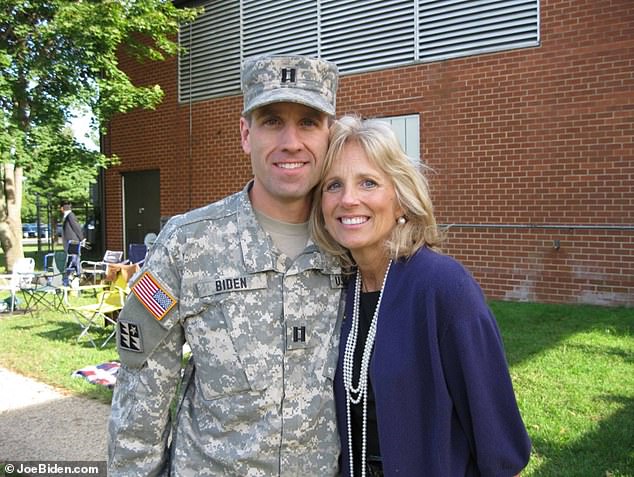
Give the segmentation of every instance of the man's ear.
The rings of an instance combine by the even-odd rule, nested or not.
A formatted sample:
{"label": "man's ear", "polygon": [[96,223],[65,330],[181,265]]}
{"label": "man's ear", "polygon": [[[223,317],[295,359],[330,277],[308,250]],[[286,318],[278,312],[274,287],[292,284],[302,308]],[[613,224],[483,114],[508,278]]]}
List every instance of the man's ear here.
{"label": "man's ear", "polygon": [[246,154],[251,154],[250,137],[250,126],[248,121],[244,117],[240,117],[240,128],[241,142],[243,150]]}

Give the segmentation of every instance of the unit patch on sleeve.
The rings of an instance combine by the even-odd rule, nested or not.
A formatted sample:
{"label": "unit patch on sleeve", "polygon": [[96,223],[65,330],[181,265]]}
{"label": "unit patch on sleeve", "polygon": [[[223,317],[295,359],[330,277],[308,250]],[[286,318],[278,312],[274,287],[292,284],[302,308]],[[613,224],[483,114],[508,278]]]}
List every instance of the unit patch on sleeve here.
{"label": "unit patch on sleeve", "polygon": [[131,323],[120,320],[118,321],[119,329],[119,342],[120,348],[128,351],[139,352],[143,353],[143,347],[140,330],[137,324]]}
{"label": "unit patch on sleeve", "polygon": [[152,315],[158,320],[162,320],[169,311],[177,302],[166,290],[162,288],[156,280],[151,276],[149,272],[145,272],[132,288],[133,292],[139,300]]}

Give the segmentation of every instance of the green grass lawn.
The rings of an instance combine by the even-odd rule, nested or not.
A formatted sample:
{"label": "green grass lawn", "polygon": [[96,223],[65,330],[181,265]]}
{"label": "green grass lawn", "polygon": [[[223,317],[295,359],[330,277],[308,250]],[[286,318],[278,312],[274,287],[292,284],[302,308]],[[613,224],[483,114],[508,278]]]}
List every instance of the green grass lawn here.
{"label": "green grass lawn", "polygon": [[[521,475],[537,477],[634,477],[634,309],[499,302],[492,302],[491,306],[500,324],[520,408],[533,442],[533,452],[529,466]],[[87,365],[102,363],[117,358],[113,342],[104,349],[94,349],[88,342],[76,343],[79,327],[70,316],[53,312],[42,312],[33,317],[28,314],[2,315],[0,319],[0,366],[40,380],[73,393],[110,402],[111,391],[71,376],[72,371]]]}
{"label": "green grass lawn", "polygon": [[634,309],[494,302],[490,304],[497,317],[503,336],[518,401],[534,447],[529,467],[523,475],[538,476],[621,477],[634,475]]}
{"label": "green grass lawn", "polygon": [[[0,366],[13,370],[24,375],[29,376],[68,392],[93,398],[109,403],[112,395],[111,391],[101,386],[95,386],[80,378],[71,377],[72,372],[87,365],[103,363],[117,358],[117,353],[112,343],[103,349],[94,349],[89,341],[75,342],[80,330],[79,326],[70,315],[47,311],[37,312],[34,317],[19,311],[12,316],[7,313],[0,313]],[[36,270],[42,270],[45,254],[49,252],[44,245],[38,254],[37,245],[26,245],[24,248],[25,256],[35,258]],[[94,299],[89,292],[80,298],[70,297],[74,304],[89,303]],[[105,339],[108,334],[99,334],[98,328],[95,336]],[[24,299],[18,295],[19,302],[24,305]],[[4,293],[0,300],[9,294]]]}
{"label": "green grass lawn", "polygon": [[[98,364],[117,359],[117,353],[112,341],[103,349],[95,349],[87,340],[76,343],[80,330],[79,326],[71,317],[58,312],[37,312],[33,318],[28,313],[16,312],[13,316],[3,313],[0,317],[0,366],[34,378],[71,393],[98,399],[109,404],[112,394],[106,387],[90,384],[84,379],[70,376],[74,371],[88,365]],[[98,329],[90,335],[100,338],[99,343],[107,337],[107,333]]]}

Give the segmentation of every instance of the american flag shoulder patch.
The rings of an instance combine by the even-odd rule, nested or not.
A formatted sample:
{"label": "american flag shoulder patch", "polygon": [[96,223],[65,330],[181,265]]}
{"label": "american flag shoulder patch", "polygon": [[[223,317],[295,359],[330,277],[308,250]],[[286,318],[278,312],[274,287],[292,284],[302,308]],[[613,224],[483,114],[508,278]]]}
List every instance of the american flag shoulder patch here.
{"label": "american flag shoulder patch", "polygon": [[148,311],[158,320],[162,320],[171,308],[175,306],[177,302],[175,298],[170,295],[154,278],[147,270],[134,285],[131,290]]}

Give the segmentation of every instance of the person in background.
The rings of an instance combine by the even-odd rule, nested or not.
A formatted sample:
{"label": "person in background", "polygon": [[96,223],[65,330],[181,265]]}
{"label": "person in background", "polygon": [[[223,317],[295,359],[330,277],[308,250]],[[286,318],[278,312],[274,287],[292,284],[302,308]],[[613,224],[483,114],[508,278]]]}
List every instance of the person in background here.
{"label": "person in background", "polygon": [[60,211],[63,215],[62,224],[62,243],[64,252],[66,252],[66,260],[63,275],[62,282],[64,286],[68,286],[72,283],[77,286],[79,285],[79,276],[81,272],[80,258],[81,252],[80,248],[85,244],[83,231],[75,215],[72,211],[72,207],[70,203],[65,201],[60,206]]}
{"label": "person in background", "polygon": [[[248,58],[243,64],[241,77],[245,104],[240,123],[242,150],[250,156],[254,177],[242,191],[218,202],[170,219],[150,249],[141,272],[132,282],[132,293],[118,319],[117,341],[121,364],[114,393],[109,428],[108,475],[128,477],[158,475],[185,476],[295,477],[300,476],[327,477],[337,475],[339,450],[333,390],[340,322],[341,270],[336,260],[323,254],[309,238],[308,225],[311,197],[327,147],[329,126],[334,115],[338,72],[335,64],[319,59],[291,55]],[[181,380],[182,348],[186,342],[192,353]],[[176,397],[173,413],[169,408]]]}
{"label": "person in background", "polygon": [[430,477],[515,476],[527,465],[531,443],[518,409],[498,327],[478,284],[460,263],[439,251],[441,236],[437,229],[427,183],[421,170],[406,156],[389,124],[346,115],[331,127],[330,144],[313,204],[310,229],[320,247],[338,258],[350,275],[335,386],[338,423],[342,447],[342,476]]}
{"label": "person in background", "polygon": [[68,242],[73,241],[79,243],[83,242],[84,237],[82,229],[75,215],[72,211],[72,205],[68,202],[63,202],[60,206],[60,211],[63,215],[62,226],[62,243],[65,251],[68,251]]}

